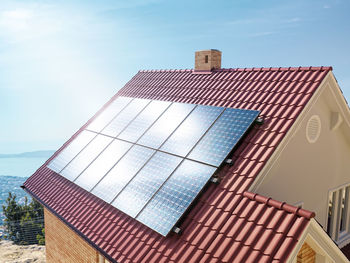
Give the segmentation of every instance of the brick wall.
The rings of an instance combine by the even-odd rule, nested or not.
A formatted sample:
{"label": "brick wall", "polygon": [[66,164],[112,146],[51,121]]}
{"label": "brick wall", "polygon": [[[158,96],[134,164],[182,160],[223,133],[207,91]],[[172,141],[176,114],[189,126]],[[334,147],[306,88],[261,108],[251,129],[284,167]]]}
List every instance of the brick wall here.
{"label": "brick wall", "polygon": [[95,262],[99,262],[99,253],[72,230],[66,225],[58,218],[46,209],[44,213],[45,219],[45,231],[46,251],[46,255],[47,263],[57,263],[62,262],[66,263],[87,262],[91,263]]}
{"label": "brick wall", "polygon": [[304,243],[297,256],[297,263],[315,263],[315,251],[306,243]]}
{"label": "brick wall", "polygon": [[[213,69],[220,69],[221,67],[221,52],[217,50],[203,50],[201,51],[196,51],[195,54],[195,70],[202,70],[209,71]],[[208,60],[206,62],[206,56]]]}

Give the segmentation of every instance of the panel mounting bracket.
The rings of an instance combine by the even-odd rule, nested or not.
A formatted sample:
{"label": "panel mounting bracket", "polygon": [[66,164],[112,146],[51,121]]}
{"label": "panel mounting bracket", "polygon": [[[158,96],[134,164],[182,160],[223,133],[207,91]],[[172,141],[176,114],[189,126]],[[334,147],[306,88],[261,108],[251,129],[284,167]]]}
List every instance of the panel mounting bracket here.
{"label": "panel mounting bracket", "polygon": [[179,227],[174,226],[176,227],[173,227],[172,231],[177,234],[179,235],[183,232],[182,231]]}
{"label": "panel mounting bracket", "polygon": [[220,182],[220,178],[218,177],[211,177],[210,182],[211,182],[215,184],[219,184]]}
{"label": "panel mounting bracket", "polygon": [[234,162],[233,163],[233,159],[229,159],[231,158],[225,160],[225,164],[227,164],[231,166],[233,166]]}
{"label": "panel mounting bracket", "polygon": [[255,121],[256,124],[261,125],[264,123],[264,119],[262,117],[258,117]]}

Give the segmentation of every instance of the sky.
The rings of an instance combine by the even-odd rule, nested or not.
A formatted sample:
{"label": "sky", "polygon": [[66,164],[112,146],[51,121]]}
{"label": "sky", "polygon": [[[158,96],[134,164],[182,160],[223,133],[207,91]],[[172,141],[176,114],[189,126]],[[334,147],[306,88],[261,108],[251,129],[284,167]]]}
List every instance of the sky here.
{"label": "sky", "polygon": [[108,0],[94,1],[82,0],[68,1],[0,0],[0,153],[16,153],[40,150],[53,150],[58,148],[75,132],[140,69],[175,69],[194,68],[194,51],[213,48],[223,52],[222,68],[249,67],[312,66],[331,66],[345,97],[350,100],[350,0],[302,0],[286,1],[282,0],[188,1],[134,0],[124,1]]}

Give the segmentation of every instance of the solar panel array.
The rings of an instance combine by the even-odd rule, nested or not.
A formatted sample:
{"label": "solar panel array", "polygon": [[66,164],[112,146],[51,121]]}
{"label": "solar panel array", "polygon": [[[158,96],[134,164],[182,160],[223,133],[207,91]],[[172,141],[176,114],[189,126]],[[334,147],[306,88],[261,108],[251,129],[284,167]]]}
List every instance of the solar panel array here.
{"label": "solar panel array", "polygon": [[161,234],[166,236],[176,224],[216,171],[258,116],[258,111],[227,108],[143,99],[123,97],[118,97],[106,108],[48,164],[49,168]]}

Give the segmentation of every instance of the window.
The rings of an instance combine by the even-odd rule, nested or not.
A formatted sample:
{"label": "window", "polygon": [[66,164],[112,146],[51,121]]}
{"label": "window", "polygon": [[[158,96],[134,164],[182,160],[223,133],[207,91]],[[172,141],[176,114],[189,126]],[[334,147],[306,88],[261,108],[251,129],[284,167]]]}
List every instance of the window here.
{"label": "window", "polygon": [[329,193],[328,212],[327,232],[333,240],[334,239],[341,247],[341,243],[345,241],[350,239],[350,184],[337,190]]}
{"label": "window", "polygon": [[205,55],[205,63],[208,63],[208,55]]}

